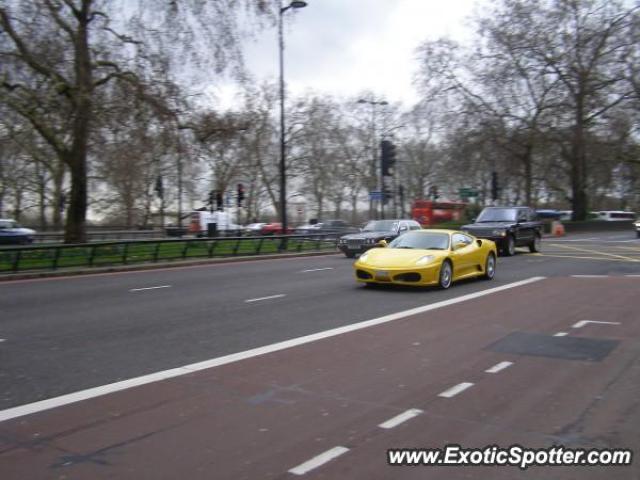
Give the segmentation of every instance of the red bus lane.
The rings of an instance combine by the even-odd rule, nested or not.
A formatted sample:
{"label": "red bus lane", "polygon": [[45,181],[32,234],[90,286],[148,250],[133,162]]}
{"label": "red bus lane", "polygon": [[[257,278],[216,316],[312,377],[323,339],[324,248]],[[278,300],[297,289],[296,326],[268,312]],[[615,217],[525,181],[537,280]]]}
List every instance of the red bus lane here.
{"label": "red bus lane", "polygon": [[388,448],[441,448],[453,443],[465,448],[520,445],[528,449],[559,445],[569,448],[639,448],[640,326],[636,300],[639,278],[551,278],[340,335],[0,422],[0,479],[75,478],[187,478],[192,479],[289,478],[513,478],[519,476],[565,478],[637,478],[638,464],[610,467],[532,467],[526,472],[515,466],[488,467],[390,466],[387,462]]}

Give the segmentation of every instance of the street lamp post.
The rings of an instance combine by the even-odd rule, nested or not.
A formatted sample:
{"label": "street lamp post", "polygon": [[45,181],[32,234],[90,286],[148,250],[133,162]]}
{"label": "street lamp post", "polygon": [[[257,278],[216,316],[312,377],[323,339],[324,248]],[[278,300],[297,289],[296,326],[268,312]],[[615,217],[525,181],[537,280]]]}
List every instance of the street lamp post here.
{"label": "street lamp post", "polygon": [[[371,106],[372,118],[372,141],[373,145],[372,166],[372,176],[377,184],[373,187],[382,194],[384,185],[381,171],[378,167],[378,145],[376,131],[376,106],[384,106],[388,105],[388,102],[383,100],[377,101],[370,99],[359,99],[356,103],[363,104],[368,104]],[[380,201],[380,217],[384,219],[383,200],[382,198]],[[373,211],[373,208],[369,209]]]}
{"label": "street lamp post", "polygon": [[285,93],[284,70],[284,46],[283,23],[283,13],[292,8],[296,9],[306,7],[307,3],[304,1],[299,1],[293,0],[287,7],[282,7],[282,3],[280,3],[278,28],[279,44],[280,102],[280,194],[281,224],[283,234],[286,234],[287,228],[286,184],[286,154],[285,131]]}

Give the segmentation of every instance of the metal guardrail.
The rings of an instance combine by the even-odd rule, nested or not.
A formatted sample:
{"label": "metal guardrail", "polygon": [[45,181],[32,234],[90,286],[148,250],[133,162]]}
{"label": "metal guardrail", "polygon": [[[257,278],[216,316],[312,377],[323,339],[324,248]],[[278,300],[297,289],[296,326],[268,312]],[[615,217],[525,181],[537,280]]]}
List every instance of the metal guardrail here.
{"label": "metal guardrail", "polygon": [[103,242],[67,245],[36,245],[4,248],[0,250],[0,273],[13,273],[31,271],[54,270],[73,267],[94,267],[156,262],[168,260],[261,255],[280,253],[291,253],[307,251],[337,250],[337,238],[320,235],[281,235],[274,236],[195,238],[125,241]]}

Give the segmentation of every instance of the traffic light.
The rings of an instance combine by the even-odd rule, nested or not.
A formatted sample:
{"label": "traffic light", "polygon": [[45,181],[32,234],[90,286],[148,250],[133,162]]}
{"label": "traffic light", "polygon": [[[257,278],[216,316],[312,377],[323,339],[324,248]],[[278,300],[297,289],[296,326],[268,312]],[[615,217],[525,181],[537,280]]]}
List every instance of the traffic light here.
{"label": "traffic light", "polygon": [[217,193],[216,191],[216,206],[217,210],[223,210],[224,206],[223,199],[223,192],[218,191]]}
{"label": "traffic light", "polygon": [[215,190],[211,190],[209,193],[208,198],[207,205],[212,206],[213,206],[216,195],[216,191]]}
{"label": "traffic light", "polygon": [[499,195],[498,172],[494,171],[492,172],[491,183],[491,196],[493,201],[495,201],[498,199]]}
{"label": "traffic light", "polygon": [[238,207],[241,207],[245,198],[244,187],[242,183],[238,183],[237,186],[237,203]]}
{"label": "traffic light", "polygon": [[387,140],[382,140],[380,146],[381,144],[381,168],[383,176],[393,176],[393,168],[395,164],[396,160],[396,147],[391,141]]}
{"label": "traffic light", "polygon": [[433,201],[437,200],[438,199],[440,195],[439,194],[438,187],[437,185],[433,185],[429,187],[429,195]]}

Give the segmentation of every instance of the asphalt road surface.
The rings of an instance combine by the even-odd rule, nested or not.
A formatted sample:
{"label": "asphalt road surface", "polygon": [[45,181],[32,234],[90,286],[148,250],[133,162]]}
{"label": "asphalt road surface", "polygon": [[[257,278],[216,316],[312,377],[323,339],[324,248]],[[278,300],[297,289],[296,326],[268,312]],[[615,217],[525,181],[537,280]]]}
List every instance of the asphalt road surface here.
{"label": "asphalt road surface", "polygon": [[640,451],[640,341],[639,295],[640,289],[640,243],[632,232],[545,239],[542,253],[499,258],[496,280],[460,282],[448,290],[401,288],[364,289],[353,281],[351,261],[340,255],[0,283],[0,478],[316,478],[625,478],[640,478],[639,464],[608,467],[499,467],[389,466],[387,460],[388,448],[439,448],[456,443],[465,448],[520,445],[524,447],[619,448]]}

